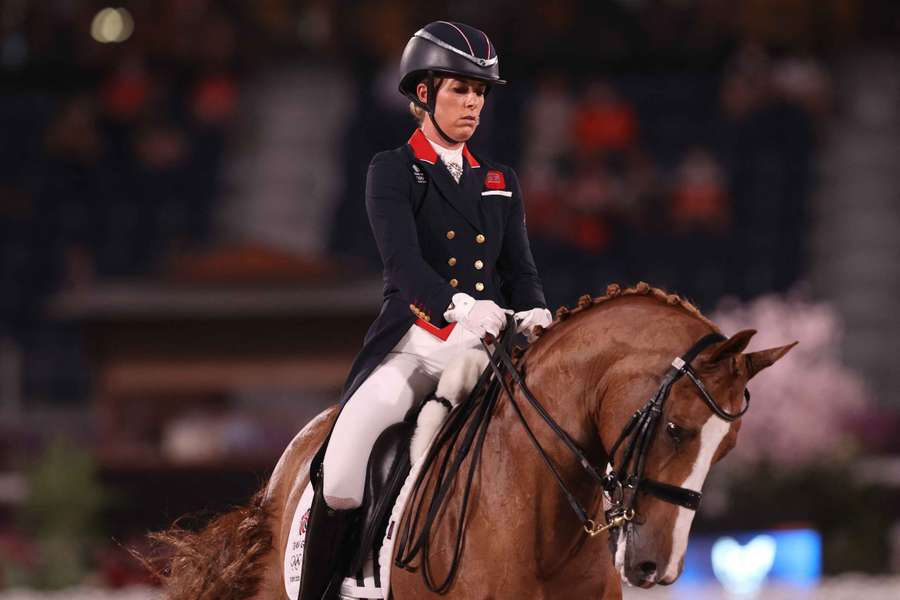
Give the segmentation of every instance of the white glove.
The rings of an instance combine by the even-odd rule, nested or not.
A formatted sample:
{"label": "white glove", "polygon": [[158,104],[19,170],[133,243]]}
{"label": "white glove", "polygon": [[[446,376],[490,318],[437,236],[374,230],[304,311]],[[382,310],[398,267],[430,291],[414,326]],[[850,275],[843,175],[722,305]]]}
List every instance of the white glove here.
{"label": "white glove", "polygon": [[506,324],[506,315],[513,314],[511,310],[503,309],[491,300],[477,300],[464,293],[453,294],[451,305],[444,314],[444,318],[449,322],[456,322],[469,331],[482,338],[488,333],[496,337]]}
{"label": "white glove", "polygon": [[516,312],[514,316],[517,322],[517,332],[524,333],[529,343],[533,342],[535,338],[533,328],[538,325],[544,328],[549,327],[553,320],[552,316],[549,310],[544,308],[535,308],[530,310]]}

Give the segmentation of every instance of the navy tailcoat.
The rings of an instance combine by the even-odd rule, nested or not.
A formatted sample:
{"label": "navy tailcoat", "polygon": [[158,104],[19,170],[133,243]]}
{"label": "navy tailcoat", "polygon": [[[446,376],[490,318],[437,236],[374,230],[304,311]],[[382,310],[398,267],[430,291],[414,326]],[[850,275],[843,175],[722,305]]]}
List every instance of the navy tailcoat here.
{"label": "navy tailcoat", "polygon": [[547,307],[527,236],[522,195],[517,176],[513,169],[475,156],[464,147],[463,174],[457,184],[420,129],[416,129],[406,146],[374,155],[368,170],[365,201],[370,222],[384,267],[384,298],[380,313],[367,332],[362,350],[353,363],[341,399],[342,405],[382,361],[415,322],[439,336],[449,333],[443,314],[455,293],[463,292],[477,299],[492,300],[502,307],[517,311]]}

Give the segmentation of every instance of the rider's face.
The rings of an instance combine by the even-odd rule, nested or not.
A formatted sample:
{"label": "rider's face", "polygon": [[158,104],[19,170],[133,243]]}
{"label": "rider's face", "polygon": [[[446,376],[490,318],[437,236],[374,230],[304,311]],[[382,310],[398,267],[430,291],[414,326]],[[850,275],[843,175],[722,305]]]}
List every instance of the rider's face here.
{"label": "rider's face", "polygon": [[[437,90],[436,100],[435,119],[442,130],[452,139],[466,142],[474,133],[478,125],[481,111],[484,105],[486,88],[485,83],[476,80],[447,78],[442,80]],[[423,103],[427,97],[427,86],[421,82],[416,90]]]}

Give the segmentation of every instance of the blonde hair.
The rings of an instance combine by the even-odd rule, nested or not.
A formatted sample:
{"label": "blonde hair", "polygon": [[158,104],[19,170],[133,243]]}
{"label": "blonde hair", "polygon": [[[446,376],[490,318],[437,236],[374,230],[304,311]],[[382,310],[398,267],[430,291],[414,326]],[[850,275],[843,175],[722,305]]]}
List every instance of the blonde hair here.
{"label": "blonde hair", "polygon": [[[410,101],[409,106],[409,111],[419,126],[421,126],[428,112],[414,102]],[[434,77],[434,83],[435,95],[441,87],[446,77]],[[425,83],[424,79],[416,83],[416,88],[418,87],[418,83]]]}
{"label": "blonde hair", "polygon": [[427,114],[425,110],[415,103],[410,100],[409,107],[409,111],[419,126],[421,126]]}

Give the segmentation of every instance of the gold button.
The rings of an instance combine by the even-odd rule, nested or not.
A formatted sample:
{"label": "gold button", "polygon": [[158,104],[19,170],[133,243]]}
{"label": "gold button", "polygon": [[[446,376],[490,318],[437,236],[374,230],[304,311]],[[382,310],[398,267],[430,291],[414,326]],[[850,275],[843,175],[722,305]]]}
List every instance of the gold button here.
{"label": "gold button", "polygon": [[454,257],[450,257],[448,261],[448,265],[451,266],[455,266],[457,262],[457,259]]}
{"label": "gold button", "polygon": [[476,260],[474,264],[475,269],[480,270],[482,269],[484,265],[483,261],[479,260]]}
{"label": "gold button", "polygon": [[484,243],[486,238],[485,237],[483,234],[477,234],[475,239],[478,244],[480,244]]}
{"label": "gold button", "polygon": [[485,287],[483,283],[479,282],[478,281],[475,285],[475,289],[480,292],[484,290]]}
{"label": "gold button", "polygon": [[454,278],[449,281],[449,284],[454,288],[458,286],[458,280]]}
{"label": "gold button", "polygon": [[455,231],[451,230],[449,230],[446,234],[446,236],[448,240],[452,240],[455,236]]}
{"label": "gold button", "polygon": [[430,322],[430,317],[426,315],[424,315],[423,318],[424,321],[429,322]]}

